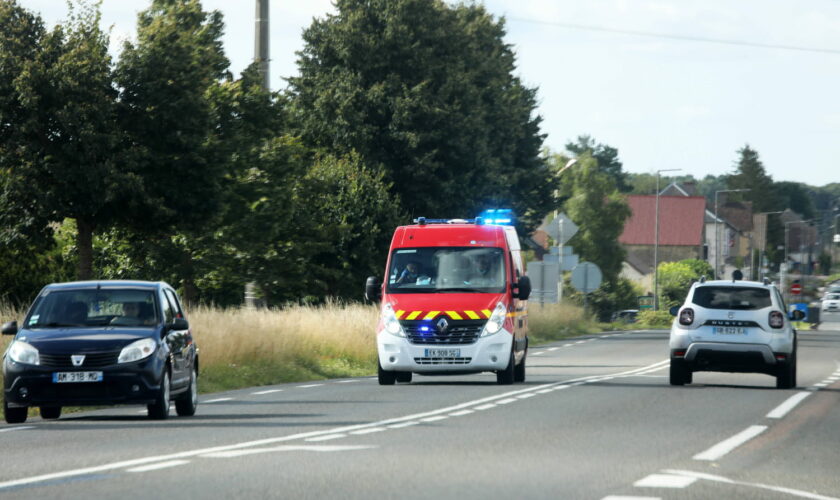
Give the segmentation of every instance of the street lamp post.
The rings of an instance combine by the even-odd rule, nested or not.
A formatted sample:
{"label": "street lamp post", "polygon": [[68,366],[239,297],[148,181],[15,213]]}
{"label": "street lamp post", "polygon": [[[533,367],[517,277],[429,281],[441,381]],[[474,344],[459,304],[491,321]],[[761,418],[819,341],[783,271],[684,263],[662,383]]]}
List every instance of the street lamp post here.
{"label": "street lamp post", "polygon": [[768,237],[769,229],[769,215],[778,214],[784,213],[784,211],[772,211],[770,212],[762,212],[755,215],[763,215],[767,216],[764,226],[764,232],[762,244],[760,253],[759,258],[759,267],[762,271],[757,275],[761,281],[765,275],[763,271],[763,263],[765,258],[766,250],[766,245]]}
{"label": "street lamp post", "polygon": [[680,171],[683,169],[661,169],[656,171],[657,175],[656,180],[655,217],[655,234],[654,257],[654,311],[658,311],[658,257],[659,235],[659,207],[660,185],[660,172],[667,172]]}
{"label": "street lamp post", "polygon": [[719,269],[718,264],[719,260],[720,246],[719,242],[720,238],[719,231],[718,202],[718,197],[719,193],[732,192],[744,192],[751,191],[751,189],[746,188],[744,189],[735,189],[719,190],[715,191],[714,207],[715,225],[715,264],[714,275],[715,279],[719,279]]}

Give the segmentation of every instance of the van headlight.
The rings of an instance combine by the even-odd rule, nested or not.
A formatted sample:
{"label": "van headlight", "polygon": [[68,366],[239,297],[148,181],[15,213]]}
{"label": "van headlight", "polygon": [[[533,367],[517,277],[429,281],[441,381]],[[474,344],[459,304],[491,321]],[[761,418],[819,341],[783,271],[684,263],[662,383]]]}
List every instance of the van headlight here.
{"label": "van headlight", "polygon": [[156,349],[157,345],[154,339],[150,338],[145,338],[136,341],[123,348],[118,358],[118,363],[127,363],[141,360],[150,356]]}
{"label": "van headlight", "polygon": [[494,309],[481,334],[481,337],[489,336],[498,333],[502,328],[506,319],[507,307],[503,302],[499,302]]}
{"label": "van headlight", "polygon": [[395,314],[393,308],[390,303],[386,303],[382,310],[382,320],[385,330],[392,335],[399,337],[405,337],[406,335]]}
{"label": "van headlight", "polygon": [[37,365],[40,363],[39,356],[39,351],[34,346],[22,341],[14,341],[10,346],[7,352],[10,359],[15,362],[24,364]]}

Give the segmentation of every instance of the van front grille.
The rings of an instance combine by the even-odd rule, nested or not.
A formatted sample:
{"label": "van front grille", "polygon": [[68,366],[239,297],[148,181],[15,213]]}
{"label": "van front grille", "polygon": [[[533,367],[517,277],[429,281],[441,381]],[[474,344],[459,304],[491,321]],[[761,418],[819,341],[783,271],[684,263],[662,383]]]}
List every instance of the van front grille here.
{"label": "van front grille", "polygon": [[423,365],[466,365],[470,363],[472,359],[471,357],[442,357],[438,358],[426,357],[415,357],[414,359],[415,363]]}
{"label": "van front grille", "polygon": [[476,343],[487,320],[449,320],[446,328],[442,332],[434,321],[411,321],[405,320],[400,322],[410,343],[414,344],[425,345],[468,344]]}

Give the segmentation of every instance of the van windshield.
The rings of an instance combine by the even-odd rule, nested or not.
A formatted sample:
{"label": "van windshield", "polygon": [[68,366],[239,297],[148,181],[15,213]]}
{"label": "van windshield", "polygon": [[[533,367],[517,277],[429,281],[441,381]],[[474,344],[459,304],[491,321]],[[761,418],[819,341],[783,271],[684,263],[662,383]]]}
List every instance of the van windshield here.
{"label": "van windshield", "polygon": [[766,308],[772,305],[770,293],[769,289],[753,287],[706,286],[696,288],[693,297],[692,302],[697,305],[705,308],[714,309],[749,310],[754,310]]}
{"label": "van windshield", "polygon": [[503,293],[505,289],[505,274],[504,253],[501,248],[483,247],[422,247],[420,248],[406,248],[395,250],[392,255],[388,272],[388,284],[387,289],[389,293],[427,293],[450,292],[481,293]]}
{"label": "van windshield", "polygon": [[153,291],[133,289],[86,289],[76,290],[47,291],[37,298],[25,325],[30,328],[93,327],[109,326],[148,327],[157,324],[159,316],[155,304]]}

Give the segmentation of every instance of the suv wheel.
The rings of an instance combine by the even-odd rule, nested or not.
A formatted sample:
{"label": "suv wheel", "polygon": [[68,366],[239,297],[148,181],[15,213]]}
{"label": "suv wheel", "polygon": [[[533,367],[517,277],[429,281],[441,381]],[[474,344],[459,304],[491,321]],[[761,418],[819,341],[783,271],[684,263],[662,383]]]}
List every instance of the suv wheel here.
{"label": "suv wheel", "polygon": [[164,372],[159,390],[156,396],[154,403],[147,405],[147,409],[149,418],[157,420],[163,420],[168,418],[169,414],[170,388],[170,378],[168,368]]}
{"label": "suv wheel", "polygon": [[40,407],[40,414],[43,419],[58,419],[61,414],[62,407],[58,406],[59,407]]}
{"label": "suv wheel", "polygon": [[795,350],[788,362],[781,366],[779,371],[776,376],[776,387],[780,389],[791,389],[796,387],[796,369],[797,371],[796,355]]}
{"label": "suv wheel", "polygon": [[7,423],[12,424],[24,423],[26,421],[28,414],[28,407],[9,407],[4,399],[3,406],[5,420]]}
{"label": "suv wheel", "polygon": [[683,360],[678,360],[672,358],[670,362],[670,366],[669,379],[670,385],[678,385],[680,386],[692,383],[693,375],[691,371],[686,367]]}
{"label": "suv wheel", "polygon": [[198,403],[197,386],[197,373],[195,367],[192,368],[189,389],[175,401],[176,412],[178,416],[193,416],[196,412]]}
{"label": "suv wheel", "polygon": [[385,371],[378,362],[378,379],[379,385],[394,385],[396,381],[396,373],[391,371]]}

